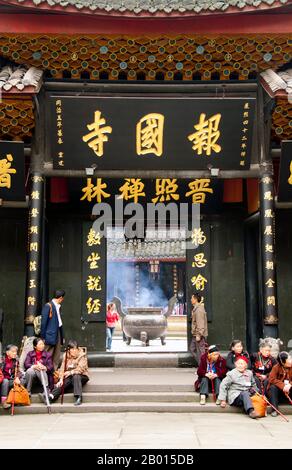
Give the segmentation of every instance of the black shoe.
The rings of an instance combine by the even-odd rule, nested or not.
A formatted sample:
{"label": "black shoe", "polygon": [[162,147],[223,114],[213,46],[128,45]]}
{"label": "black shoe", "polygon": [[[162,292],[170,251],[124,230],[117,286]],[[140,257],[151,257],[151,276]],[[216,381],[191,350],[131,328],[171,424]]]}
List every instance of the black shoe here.
{"label": "black shoe", "polygon": [[81,396],[77,396],[76,399],[75,404],[74,402],[74,406],[78,406],[82,404],[82,398]]}

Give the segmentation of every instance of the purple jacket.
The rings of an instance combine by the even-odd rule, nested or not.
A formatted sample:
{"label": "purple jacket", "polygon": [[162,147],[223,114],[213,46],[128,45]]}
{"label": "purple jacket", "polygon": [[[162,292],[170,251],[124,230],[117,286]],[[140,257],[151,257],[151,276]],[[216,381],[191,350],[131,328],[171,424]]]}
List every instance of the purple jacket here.
{"label": "purple jacket", "polygon": [[[43,350],[41,360],[40,362],[47,368],[47,372],[53,372],[54,366],[53,368],[52,354]],[[24,365],[25,370],[29,369],[31,367],[36,364],[36,351],[34,350],[29,352],[28,353],[25,360]]]}

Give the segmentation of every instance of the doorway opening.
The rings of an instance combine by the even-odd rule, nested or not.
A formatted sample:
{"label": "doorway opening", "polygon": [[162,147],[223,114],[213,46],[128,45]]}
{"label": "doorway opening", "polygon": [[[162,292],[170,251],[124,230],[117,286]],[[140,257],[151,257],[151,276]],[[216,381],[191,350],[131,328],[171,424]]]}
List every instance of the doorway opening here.
{"label": "doorway opening", "polygon": [[180,231],[146,228],[144,238],[127,238],[123,227],[116,227],[108,234],[107,241],[107,303],[114,302],[120,318],[114,331],[111,352],[187,352],[187,320],[186,297],[186,249],[185,234]]}

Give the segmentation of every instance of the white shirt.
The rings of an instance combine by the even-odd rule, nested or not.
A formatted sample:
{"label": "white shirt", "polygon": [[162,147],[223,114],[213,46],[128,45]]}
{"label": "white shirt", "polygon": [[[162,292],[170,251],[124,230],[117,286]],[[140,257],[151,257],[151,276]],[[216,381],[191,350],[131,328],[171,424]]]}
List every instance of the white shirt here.
{"label": "white shirt", "polygon": [[54,300],[52,300],[52,301],[56,308],[57,314],[59,325],[60,328],[62,325],[62,321],[60,311],[61,305]]}

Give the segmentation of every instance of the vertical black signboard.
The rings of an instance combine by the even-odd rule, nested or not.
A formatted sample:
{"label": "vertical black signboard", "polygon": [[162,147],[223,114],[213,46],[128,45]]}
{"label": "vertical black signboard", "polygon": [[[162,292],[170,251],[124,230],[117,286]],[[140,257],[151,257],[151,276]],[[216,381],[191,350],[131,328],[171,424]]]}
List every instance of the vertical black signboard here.
{"label": "vertical black signboard", "polygon": [[31,177],[30,202],[29,211],[28,237],[27,254],[27,268],[26,291],[26,301],[25,324],[29,325],[33,323],[34,318],[40,310],[40,284],[42,241],[42,223],[43,201],[44,177],[38,173],[33,173]]}
{"label": "vertical black signboard", "polygon": [[211,259],[210,252],[211,238],[210,240],[211,235],[210,224],[194,225],[191,230],[191,235],[187,245],[187,267],[186,265],[187,278],[188,312],[191,318],[191,312],[192,308],[191,303],[191,294],[198,292],[202,297],[202,303],[204,303],[207,314],[208,321],[212,321],[211,300],[211,271],[210,267]]}
{"label": "vertical black signboard", "polygon": [[275,253],[275,224],[274,201],[274,182],[272,177],[268,172],[261,177],[260,184],[260,203],[261,225],[262,264],[262,271],[263,301],[264,323],[265,327],[264,334],[269,337],[272,333],[268,331],[270,326],[278,324],[278,317],[276,289],[276,276]]}
{"label": "vertical black signboard", "polygon": [[82,272],[82,317],[84,322],[105,322],[106,310],[106,239],[100,233],[95,231],[93,222],[86,222],[83,227],[83,249]]}

